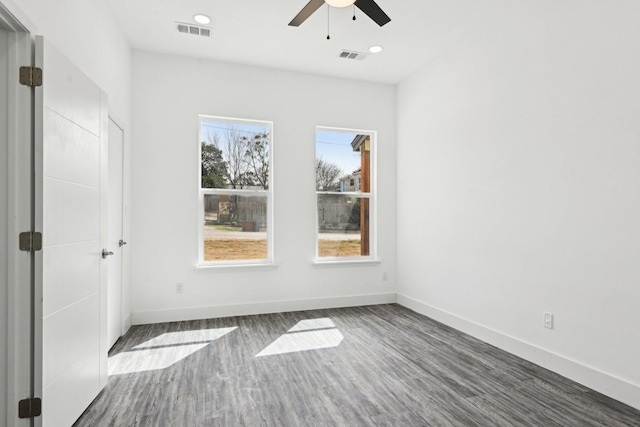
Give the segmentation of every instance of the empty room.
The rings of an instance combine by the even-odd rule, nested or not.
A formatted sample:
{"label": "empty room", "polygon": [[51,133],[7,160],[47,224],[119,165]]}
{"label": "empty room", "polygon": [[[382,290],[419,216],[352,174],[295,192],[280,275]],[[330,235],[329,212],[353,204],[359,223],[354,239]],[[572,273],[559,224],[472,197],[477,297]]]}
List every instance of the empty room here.
{"label": "empty room", "polygon": [[640,426],[640,2],[631,0],[247,0],[0,0],[0,426]]}

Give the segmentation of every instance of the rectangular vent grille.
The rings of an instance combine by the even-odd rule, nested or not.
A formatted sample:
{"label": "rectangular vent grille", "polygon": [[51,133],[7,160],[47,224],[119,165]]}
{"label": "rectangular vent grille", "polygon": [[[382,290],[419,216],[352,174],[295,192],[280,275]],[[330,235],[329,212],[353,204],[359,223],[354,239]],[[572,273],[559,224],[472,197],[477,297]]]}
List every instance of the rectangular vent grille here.
{"label": "rectangular vent grille", "polygon": [[350,51],[346,50],[342,50],[339,55],[340,58],[356,60],[360,61],[364,60],[367,56],[367,54],[360,52]]}
{"label": "rectangular vent grille", "polygon": [[207,37],[211,36],[211,28],[197,26],[183,23],[177,23],[177,29],[180,33],[196,35]]}

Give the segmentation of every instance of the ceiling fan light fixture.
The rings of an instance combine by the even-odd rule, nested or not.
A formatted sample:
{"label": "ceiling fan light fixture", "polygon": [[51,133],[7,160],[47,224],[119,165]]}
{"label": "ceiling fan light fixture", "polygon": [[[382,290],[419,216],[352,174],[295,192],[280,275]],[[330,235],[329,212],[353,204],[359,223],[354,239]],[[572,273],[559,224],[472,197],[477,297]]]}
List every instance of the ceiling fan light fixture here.
{"label": "ceiling fan light fixture", "polygon": [[356,0],[325,0],[326,3],[333,7],[340,8],[350,6],[355,3]]}
{"label": "ceiling fan light fixture", "polygon": [[199,14],[195,14],[193,18],[196,23],[203,24],[205,25],[210,23],[212,21],[211,20],[207,15]]}

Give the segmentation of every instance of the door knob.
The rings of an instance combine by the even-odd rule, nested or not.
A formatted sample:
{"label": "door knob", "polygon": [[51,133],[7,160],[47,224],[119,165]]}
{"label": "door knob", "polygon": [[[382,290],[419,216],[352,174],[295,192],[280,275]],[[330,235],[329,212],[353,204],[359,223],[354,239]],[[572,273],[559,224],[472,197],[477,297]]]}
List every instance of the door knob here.
{"label": "door knob", "polygon": [[109,256],[113,255],[114,253],[110,251],[106,250],[108,249],[103,249],[102,252],[102,258],[105,259]]}
{"label": "door knob", "polygon": [[122,239],[120,239],[119,242],[119,247],[121,247],[127,244],[127,242]]}

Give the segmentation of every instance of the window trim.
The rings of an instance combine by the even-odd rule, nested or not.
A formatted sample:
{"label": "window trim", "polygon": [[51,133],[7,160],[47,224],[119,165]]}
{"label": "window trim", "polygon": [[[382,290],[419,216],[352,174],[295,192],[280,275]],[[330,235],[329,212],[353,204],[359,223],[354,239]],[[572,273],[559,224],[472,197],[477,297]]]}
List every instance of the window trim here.
{"label": "window trim", "polygon": [[[351,128],[342,128],[317,125],[315,129],[314,138],[314,165],[317,158],[317,151],[315,135],[318,131],[325,131],[365,135],[369,135],[371,142],[369,171],[370,169],[370,193],[355,192],[318,191],[315,187],[315,178],[314,180],[315,202],[315,257],[312,264],[321,265],[362,264],[369,264],[381,262],[378,256],[378,226],[377,219],[378,215],[377,202],[377,131]],[[365,198],[369,199],[369,255],[365,256],[345,256],[319,257],[319,236],[318,195],[337,195],[343,197],[352,197]]]}
{"label": "window trim", "polygon": [[[253,268],[274,266],[274,220],[273,216],[274,208],[273,204],[274,148],[274,142],[273,122],[261,120],[236,118],[207,115],[199,115],[198,148],[198,171],[197,175],[198,209],[197,231],[198,235],[198,257],[196,268],[203,269],[210,269],[236,267]],[[202,188],[201,164],[202,160],[202,151],[201,144],[203,140],[202,129],[202,122],[215,122],[213,121],[232,124],[253,124],[268,127],[270,132],[269,147],[269,166],[268,189],[236,189]],[[267,208],[267,217],[266,221],[267,229],[267,257],[263,259],[229,260],[209,261],[204,260],[204,223],[205,219],[204,204],[205,194],[221,195],[266,196]]]}

